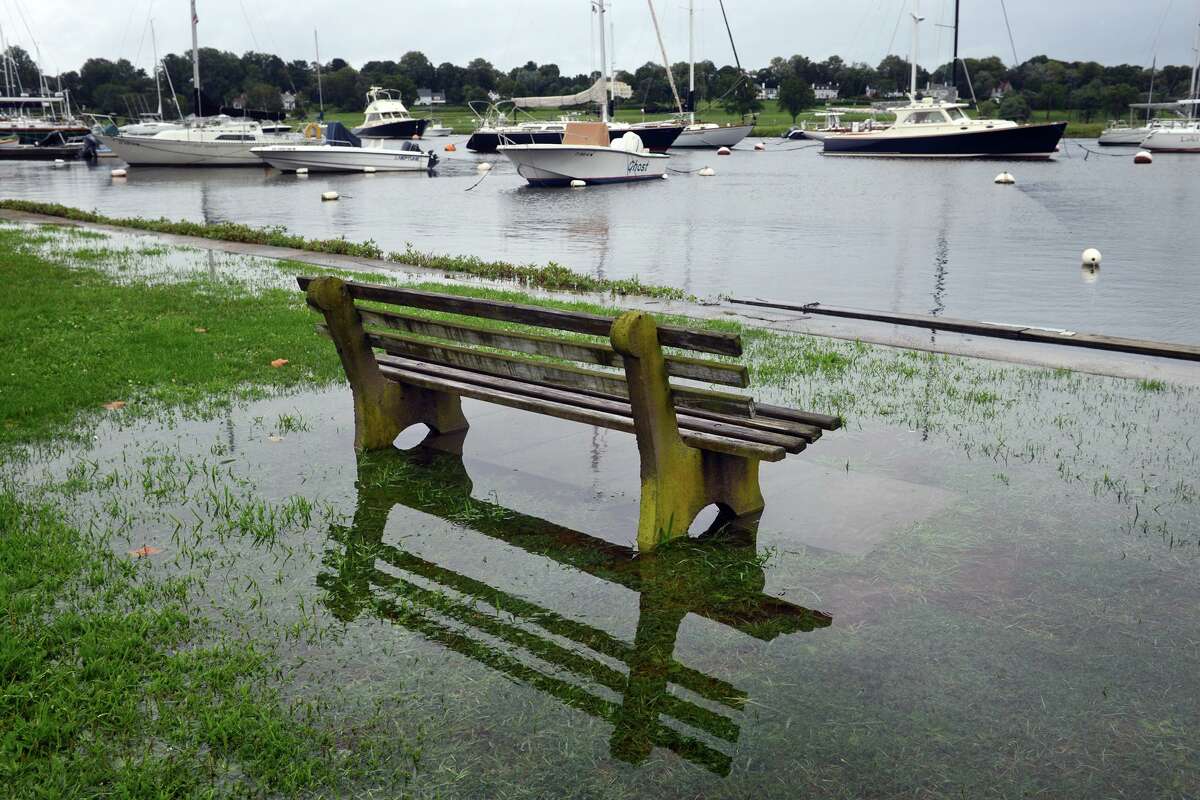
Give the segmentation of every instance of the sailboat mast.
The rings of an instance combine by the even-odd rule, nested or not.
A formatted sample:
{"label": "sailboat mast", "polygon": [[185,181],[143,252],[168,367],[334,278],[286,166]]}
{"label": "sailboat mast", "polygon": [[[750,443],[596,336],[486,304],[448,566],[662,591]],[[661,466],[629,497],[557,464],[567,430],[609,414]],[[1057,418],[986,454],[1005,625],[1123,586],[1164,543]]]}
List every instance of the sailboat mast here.
{"label": "sailboat mast", "polygon": [[194,112],[196,116],[203,116],[201,105],[201,92],[197,30],[198,18],[196,10],[196,0],[190,0],[192,49],[193,75]]}
{"label": "sailboat mast", "polygon": [[324,107],[323,104],[323,92],[321,68],[321,63],[319,53],[319,42],[317,29],[314,28],[314,43],[316,72],[318,82],[319,104],[320,112],[323,120]]}
{"label": "sailboat mast", "polygon": [[150,25],[152,36],[152,46],[154,57],[154,71],[156,87],[157,105],[157,116],[160,121],[164,118],[160,78],[160,66],[157,54],[156,39],[153,19],[150,19]]}
{"label": "sailboat mast", "polygon": [[647,1],[667,75],[668,82],[679,113],[682,114],[684,110],[678,93],[670,63],[661,34],[661,32],[652,0]]}
{"label": "sailboat mast", "polygon": [[689,67],[689,83],[688,100],[689,124],[695,125],[695,73],[694,40],[694,0],[689,0],[689,49],[688,53]]}
{"label": "sailboat mast", "polygon": [[917,63],[919,39],[919,24],[922,19],[919,14],[919,0],[913,0],[913,10],[911,14],[913,21],[911,64],[910,97],[913,102],[916,102],[917,90],[918,70]]}
{"label": "sailboat mast", "polygon": [[601,77],[604,87],[601,118],[604,123],[609,123],[609,109],[608,90],[609,84],[605,25],[605,0],[596,0],[599,19],[600,45]]}
{"label": "sailboat mast", "polygon": [[950,85],[956,89],[955,96],[957,95],[957,72],[959,57],[958,53],[959,43],[960,5],[960,0],[955,0],[954,24],[953,29],[953,53]]}
{"label": "sailboat mast", "polygon": [[5,94],[10,96],[14,94],[12,91],[10,83],[8,46],[4,37],[2,26],[0,28],[0,64],[3,68],[5,90]]}

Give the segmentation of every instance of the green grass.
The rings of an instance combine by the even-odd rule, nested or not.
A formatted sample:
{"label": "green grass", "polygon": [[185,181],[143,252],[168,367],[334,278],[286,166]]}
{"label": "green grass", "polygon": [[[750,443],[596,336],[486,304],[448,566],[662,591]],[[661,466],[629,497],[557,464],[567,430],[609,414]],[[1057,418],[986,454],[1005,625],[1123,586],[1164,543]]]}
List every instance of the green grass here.
{"label": "green grass", "polygon": [[156,798],[290,795],[334,780],[337,770],[331,738],[302,722],[303,710],[286,708],[269,684],[271,659],[250,644],[207,643],[205,628],[186,607],[186,591],[179,581],[146,579],[135,560],[118,555],[66,524],[49,506],[24,503],[6,491],[0,493],[0,671],[5,687],[0,703],[0,779],[6,798],[99,797]]}

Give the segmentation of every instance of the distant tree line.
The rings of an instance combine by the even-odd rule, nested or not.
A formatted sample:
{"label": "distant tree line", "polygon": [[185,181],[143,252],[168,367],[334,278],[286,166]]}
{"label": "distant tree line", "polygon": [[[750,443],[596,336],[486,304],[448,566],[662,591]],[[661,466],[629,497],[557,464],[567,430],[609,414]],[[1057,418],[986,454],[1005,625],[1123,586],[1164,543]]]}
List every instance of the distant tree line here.
{"label": "distant tree line", "polygon": [[[321,93],[314,63],[301,60],[286,62],[272,53],[247,52],[240,56],[213,48],[200,48],[202,87],[208,95],[230,105],[239,99],[246,107],[280,111],[284,91],[296,96],[298,113],[315,110],[320,94],[328,110],[355,111],[363,109],[367,89],[374,84],[396,89],[410,106],[421,87],[442,94],[452,106],[487,98],[490,92],[502,97],[571,94],[588,88],[598,77],[594,74],[563,75],[556,64],[527,63],[503,72],[481,57],[461,66],[446,62],[435,66],[421,51],[408,51],[396,61],[370,61],[357,68],[338,57],[321,66]],[[1040,55],[1012,68],[996,57],[966,60],[955,81],[961,98],[977,97],[984,112],[1022,119],[1041,111],[1076,110],[1086,118],[1122,116],[1130,103],[1145,100],[1150,90],[1151,70],[1137,65],[1104,66],[1095,62],[1064,62]],[[696,100],[699,111],[714,105],[742,115],[759,110],[758,86],[779,88],[784,107],[796,114],[816,104],[812,86],[837,85],[841,102],[888,95],[908,89],[910,69],[907,59],[891,54],[875,66],[831,57],[820,62],[796,55],[772,58],[767,66],[747,74],[708,60],[696,63]],[[154,75],[124,59],[91,58],[77,70],[45,78],[52,89],[70,89],[75,107],[97,112],[126,115],[153,105]],[[664,66],[649,61],[633,71],[619,70],[615,76],[633,87],[633,97],[624,104],[649,111],[673,110],[675,104]],[[161,63],[174,86],[182,112],[190,113],[192,60],[189,53],[165,55]],[[1191,79],[1188,66],[1167,66],[1154,75],[1154,99],[1176,99],[1185,96]],[[40,80],[34,60],[18,46],[8,50],[10,70],[25,92],[36,93]],[[950,82],[949,63],[931,72],[919,69],[919,85]],[[686,98],[689,65],[679,61],[670,68],[681,97]],[[166,107],[173,108],[164,76],[162,83]],[[989,102],[995,92],[1005,95],[999,103]]]}

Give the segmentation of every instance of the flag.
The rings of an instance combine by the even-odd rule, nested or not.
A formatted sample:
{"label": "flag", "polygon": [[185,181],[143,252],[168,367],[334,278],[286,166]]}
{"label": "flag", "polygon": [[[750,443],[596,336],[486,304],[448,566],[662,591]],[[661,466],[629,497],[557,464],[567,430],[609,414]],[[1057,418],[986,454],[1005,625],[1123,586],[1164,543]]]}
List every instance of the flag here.
{"label": "flag", "polygon": [[195,0],[192,0],[191,5],[192,17],[192,21],[191,19],[193,25],[198,24],[198,16],[196,11]]}

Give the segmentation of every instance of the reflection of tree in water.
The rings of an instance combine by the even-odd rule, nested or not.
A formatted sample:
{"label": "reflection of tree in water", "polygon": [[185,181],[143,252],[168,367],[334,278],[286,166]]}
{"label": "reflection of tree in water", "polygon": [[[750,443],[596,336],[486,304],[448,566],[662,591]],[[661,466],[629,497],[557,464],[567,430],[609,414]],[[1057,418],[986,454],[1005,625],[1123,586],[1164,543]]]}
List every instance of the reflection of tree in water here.
{"label": "reflection of tree in water", "polygon": [[[341,546],[327,550],[318,583],[326,592],[326,604],[344,622],[368,612],[409,629],[614,726],[609,748],[615,758],[640,764],[657,745],[721,775],[729,773],[732,758],[701,737],[676,729],[685,726],[709,738],[735,744],[741,730],[729,716],[673,694],[671,683],[730,710],[738,710],[749,700],[747,694],[726,682],[679,663],[673,656],[680,623],[688,613],[698,614],[761,640],[830,625],[830,617],[761,593],[766,579],[752,531],[715,527],[698,539],[677,540],[648,555],[471,497],[472,484],[460,456],[424,446],[408,451],[397,450],[359,455],[356,510],[351,526],[334,526],[330,537]],[[543,556],[640,593],[639,616],[633,645],[598,629],[382,542],[388,516],[397,504],[445,518],[536,555]],[[627,674],[587,651],[627,665]],[[614,701],[587,684],[599,685],[620,697]],[[387,573],[375,566],[380,560],[391,570]]]}

